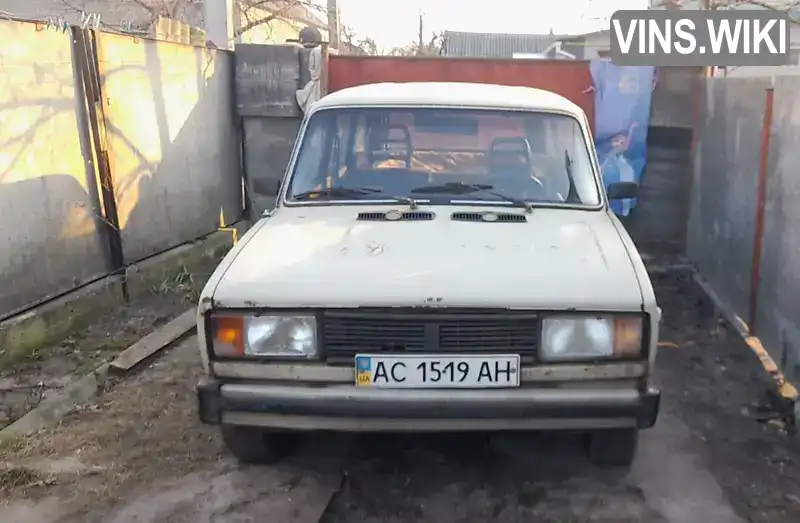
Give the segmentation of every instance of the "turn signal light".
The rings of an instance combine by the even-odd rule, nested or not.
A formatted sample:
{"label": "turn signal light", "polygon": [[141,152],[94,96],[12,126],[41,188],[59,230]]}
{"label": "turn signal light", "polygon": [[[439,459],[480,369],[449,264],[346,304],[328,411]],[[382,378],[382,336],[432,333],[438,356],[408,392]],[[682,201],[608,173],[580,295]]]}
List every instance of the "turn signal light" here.
{"label": "turn signal light", "polygon": [[642,346],[643,321],[641,316],[619,316],[614,318],[614,343],[613,352],[616,357],[624,358],[629,357],[636,357],[641,355]]}
{"label": "turn signal light", "polygon": [[217,355],[224,356],[239,356],[244,355],[244,318],[231,316],[218,316],[212,318],[212,327],[214,342],[214,351]]}

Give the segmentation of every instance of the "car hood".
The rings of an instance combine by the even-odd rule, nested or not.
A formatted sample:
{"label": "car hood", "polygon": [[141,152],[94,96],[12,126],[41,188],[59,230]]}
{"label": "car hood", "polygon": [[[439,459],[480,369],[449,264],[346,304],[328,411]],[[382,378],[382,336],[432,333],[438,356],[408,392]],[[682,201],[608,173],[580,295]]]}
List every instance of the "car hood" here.
{"label": "car hood", "polygon": [[610,216],[604,212],[561,209],[535,209],[526,223],[484,222],[457,222],[450,219],[451,212],[476,210],[451,207],[433,209],[438,216],[432,221],[356,221],[359,211],[385,211],[386,207],[322,206],[279,209],[253,232],[242,246],[224,260],[213,296],[214,307],[291,307],[426,306],[488,307],[603,310],[641,310],[642,294],[632,262]]}

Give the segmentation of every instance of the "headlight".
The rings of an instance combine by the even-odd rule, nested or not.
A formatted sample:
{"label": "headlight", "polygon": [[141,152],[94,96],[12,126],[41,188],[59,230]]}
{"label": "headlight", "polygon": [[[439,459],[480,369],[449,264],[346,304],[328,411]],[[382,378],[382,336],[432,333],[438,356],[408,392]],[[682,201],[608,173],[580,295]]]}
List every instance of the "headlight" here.
{"label": "headlight", "polygon": [[540,355],[543,360],[553,361],[584,360],[602,358],[615,358],[634,357],[641,354],[643,317],[638,315],[612,316],[608,315],[592,316],[563,315],[544,317],[542,325],[542,339]]}
{"label": "headlight", "polygon": [[317,356],[316,323],[314,316],[284,315],[265,315],[263,316],[212,316],[211,325],[214,355],[225,357],[250,356],[259,357],[285,357],[307,359]]}

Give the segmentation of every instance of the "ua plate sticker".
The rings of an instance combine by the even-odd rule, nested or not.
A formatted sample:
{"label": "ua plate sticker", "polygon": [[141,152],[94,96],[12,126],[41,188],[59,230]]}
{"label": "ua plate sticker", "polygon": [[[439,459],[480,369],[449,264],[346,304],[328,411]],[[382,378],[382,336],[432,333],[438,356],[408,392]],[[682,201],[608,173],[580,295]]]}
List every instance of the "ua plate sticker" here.
{"label": "ua plate sticker", "polygon": [[372,381],[371,358],[367,356],[358,356],[356,362],[356,381],[358,386],[367,386],[371,385]]}

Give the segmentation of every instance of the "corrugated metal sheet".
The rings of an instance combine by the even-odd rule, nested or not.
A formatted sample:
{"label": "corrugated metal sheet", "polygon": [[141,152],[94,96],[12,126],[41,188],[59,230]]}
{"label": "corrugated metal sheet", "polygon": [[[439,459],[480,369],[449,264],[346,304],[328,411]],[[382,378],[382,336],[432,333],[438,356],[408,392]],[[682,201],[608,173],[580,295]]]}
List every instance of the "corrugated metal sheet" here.
{"label": "corrugated metal sheet", "polygon": [[550,45],[556,41],[567,37],[566,35],[544,34],[515,34],[458,32],[454,31],[445,31],[443,50],[443,54],[447,56],[468,57],[512,58],[514,53],[539,53],[543,51]]}

